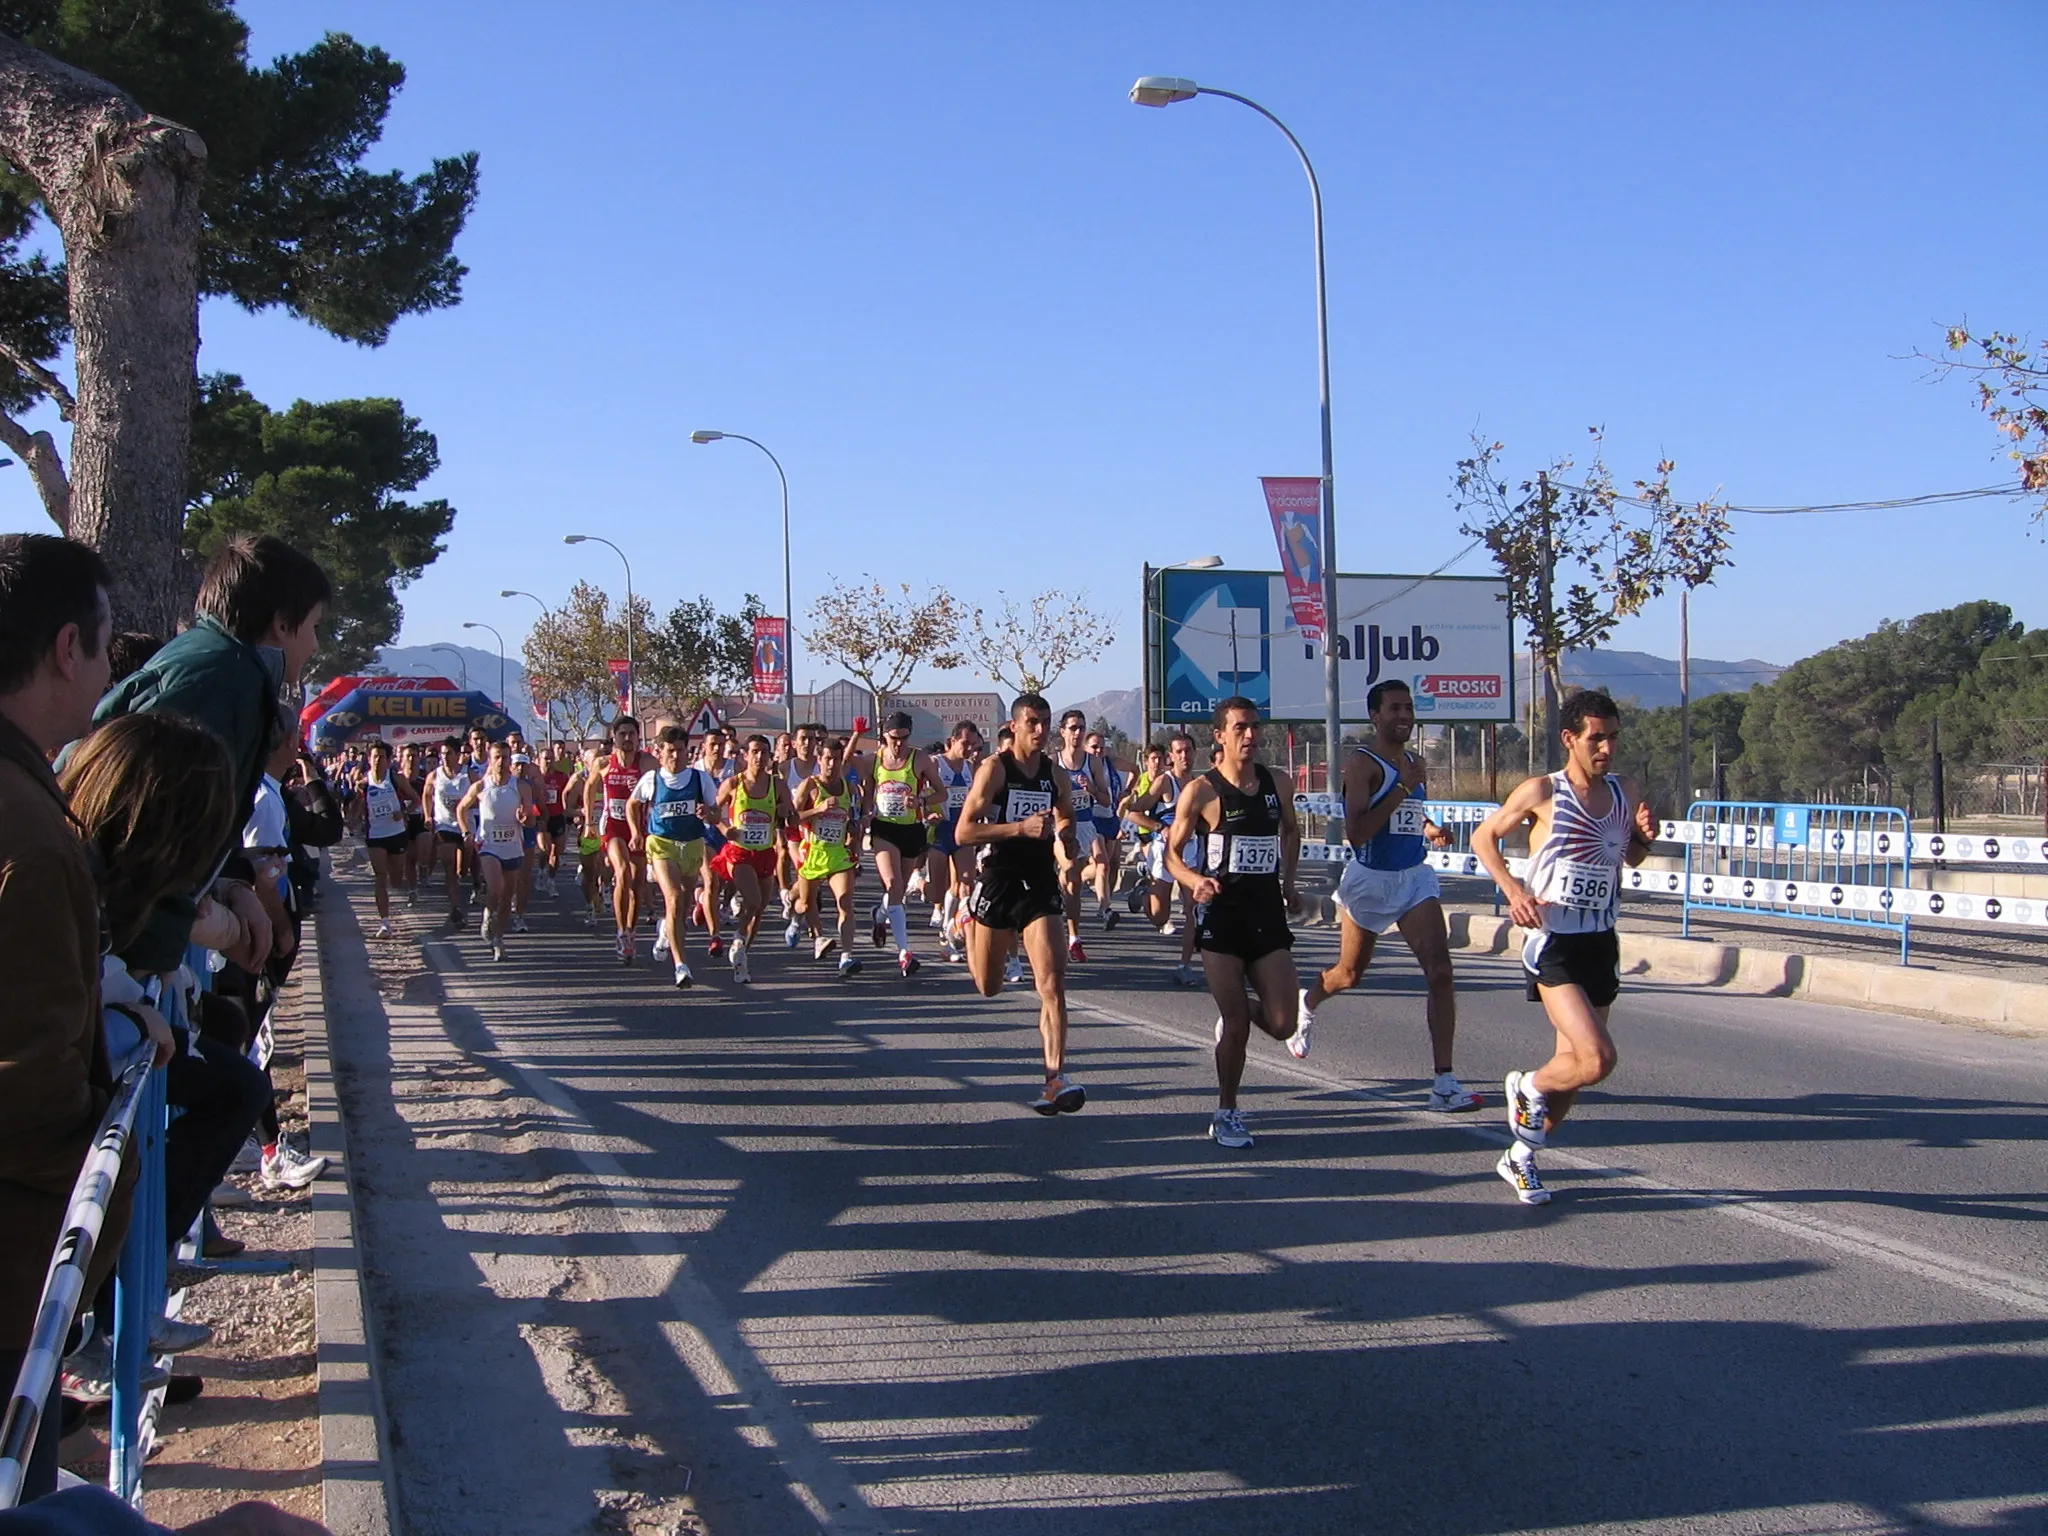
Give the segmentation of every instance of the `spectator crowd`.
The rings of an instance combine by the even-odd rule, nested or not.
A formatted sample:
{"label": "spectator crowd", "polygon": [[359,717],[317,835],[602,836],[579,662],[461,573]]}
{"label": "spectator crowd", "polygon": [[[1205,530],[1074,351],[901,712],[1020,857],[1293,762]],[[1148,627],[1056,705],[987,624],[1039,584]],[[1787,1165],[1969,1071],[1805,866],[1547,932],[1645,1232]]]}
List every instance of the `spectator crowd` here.
{"label": "spectator crowd", "polygon": [[[148,1044],[162,1070],[171,1115],[163,1143],[163,1218],[171,1293],[205,1282],[239,1246],[214,1225],[208,1199],[231,1171],[253,1172],[271,1189],[305,1189],[325,1168],[282,1134],[269,1072],[271,1007],[297,953],[304,871],[294,853],[339,839],[342,819],[317,763],[303,756],[296,713],[285,705],[316,650],[332,587],[319,563],[275,537],[234,539],[207,563],[189,626],[172,638],[114,632],[108,567],[93,549],[52,535],[0,535],[0,970],[9,980],[0,1015],[0,1393],[11,1389],[24,1359],[71,1192],[114,1094],[117,1068]],[[0,1512],[0,1536],[155,1530],[117,1500],[87,1488],[57,1494],[59,1437],[112,1392],[113,1270],[134,1212],[136,1169],[132,1151],[108,1209],[62,1369],[46,1404],[17,1509]],[[163,1362],[209,1341],[205,1326],[161,1314],[151,1321],[142,1386],[176,1386]],[[317,1533],[320,1526],[254,1503],[186,1528],[211,1532]]]}

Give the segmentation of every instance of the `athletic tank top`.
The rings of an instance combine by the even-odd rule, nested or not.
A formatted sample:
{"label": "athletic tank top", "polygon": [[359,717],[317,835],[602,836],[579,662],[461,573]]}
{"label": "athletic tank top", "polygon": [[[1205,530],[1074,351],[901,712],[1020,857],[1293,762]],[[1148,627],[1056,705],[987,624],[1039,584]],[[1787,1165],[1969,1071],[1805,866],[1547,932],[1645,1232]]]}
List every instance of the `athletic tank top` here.
{"label": "athletic tank top", "polygon": [[791,758],[786,769],[786,785],[793,798],[804,781],[815,776],[815,759],[811,769],[805,769],[796,758]]}
{"label": "athletic tank top", "polygon": [[901,768],[884,768],[878,754],[873,768],[875,813],[878,820],[897,825],[915,824],[919,819],[916,793],[918,776],[914,754]]}
{"label": "athletic tank top", "polygon": [[941,755],[936,760],[939,781],[946,794],[945,809],[948,822],[957,821],[958,815],[966,800],[974,775],[974,766],[963,759],[956,771],[948,758]]}
{"label": "athletic tank top", "polygon": [[1545,931],[1559,933],[1596,932],[1614,928],[1618,912],[1620,870],[1628,844],[1630,821],[1618,776],[1605,775],[1612,803],[1606,816],[1593,817],[1563,770],[1550,775],[1553,793],[1549,834],[1532,859],[1526,884],[1541,905]]}
{"label": "athletic tank top", "polygon": [[815,841],[828,844],[844,844],[853,804],[853,787],[851,781],[842,777],[841,789],[835,794],[825,791],[822,779],[817,780],[823,804],[830,808],[807,823],[809,835]]}
{"label": "athletic tank top", "polygon": [[435,787],[433,796],[434,822],[437,829],[453,832],[461,830],[456,817],[457,807],[468,787],[469,780],[463,770],[459,768],[453,773],[438,768],[435,773]]}
{"label": "athletic tank top", "polygon": [[706,829],[699,812],[703,803],[715,795],[715,788],[701,769],[694,766],[683,770],[672,783],[664,771],[654,769],[649,812],[649,833],[677,842],[702,841]]}
{"label": "athletic tank top", "polygon": [[1092,759],[1084,755],[1083,765],[1077,769],[1061,764],[1069,779],[1074,814],[1077,820],[1084,817],[1092,820],[1095,801],[1093,789]]}
{"label": "athletic tank top", "polygon": [[551,769],[543,772],[543,781],[545,792],[545,806],[548,812],[558,812],[562,805],[562,795],[570,776],[558,769]]}
{"label": "athletic tank top", "polygon": [[1160,775],[1148,785],[1148,790],[1158,790],[1160,795],[1159,802],[1152,812],[1152,817],[1162,823],[1162,830],[1172,825],[1179,795],[1183,786],[1174,774],[1168,772]]}
{"label": "athletic tank top", "polygon": [[1220,908],[1283,905],[1280,887],[1280,838],[1282,819],[1277,789],[1268,769],[1255,763],[1255,788],[1247,793],[1214,768],[1203,775],[1219,797],[1218,828],[1206,834],[1200,867],[1219,883],[1220,893],[1208,906],[1212,914]]}
{"label": "athletic tank top", "polygon": [[731,841],[743,849],[757,851],[772,848],[775,827],[776,795],[772,779],[763,795],[757,798],[750,796],[745,787],[746,781],[743,777],[736,782],[732,800]]}
{"label": "athletic tank top", "polygon": [[[1038,813],[1051,813],[1056,805],[1055,772],[1059,771],[1050,755],[1040,754],[1036,771],[1027,773],[1010,751],[1003,751],[997,756],[1003,779],[995,798],[993,821],[1005,824],[1021,822]],[[986,869],[1040,880],[1051,880],[1057,873],[1052,841],[1015,838],[989,844]]]}
{"label": "athletic tank top", "polygon": [[518,857],[522,843],[522,831],[518,816],[521,803],[520,780],[513,776],[501,785],[485,781],[479,799],[479,822],[477,839],[483,852],[502,858]]}
{"label": "athletic tank top", "polygon": [[[1426,802],[1425,787],[1418,787],[1395,808],[1383,828],[1364,844],[1355,847],[1354,856],[1359,863],[1370,869],[1386,871],[1403,871],[1424,863],[1427,850],[1423,833]],[[1400,781],[1400,771],[1391,761],[1360,747],[1361,754],[1371,758],[1381,767],[1381,782],[1368,807],[1377,805],[1392,794]]]}
{"label": "athletic tank top", "polygon": [[1106,805],[1097,805],[1094,810],[1094,816],[1099,826],[1114,826],[1116,819],[1115,808],[1121,803],[1124,781],[1116,768],[1113,760],[1105,755],[1101,759],[1110,797]]}
{"label": "athletic tank top", "polygon": [[623,831],[627,826],[627,803],[642,774],[634,765],[620,765],[615,753],[605,759],[603,770],[603,819],[608,830],[615,827]]}
{"label": "athletic tank top", "polygon": [[395,783],[388,778],[381,780],[365,780],[366,836],[372,840],[402,835],[406,830],[405,815]]}

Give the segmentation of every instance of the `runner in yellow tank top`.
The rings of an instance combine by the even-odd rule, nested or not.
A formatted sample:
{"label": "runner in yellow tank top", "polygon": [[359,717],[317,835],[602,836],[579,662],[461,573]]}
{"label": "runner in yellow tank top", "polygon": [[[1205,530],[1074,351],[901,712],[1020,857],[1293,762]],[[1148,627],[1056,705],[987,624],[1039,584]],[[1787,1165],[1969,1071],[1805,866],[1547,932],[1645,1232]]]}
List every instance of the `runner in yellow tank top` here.
{"label": "runner in yellow tank top", "polygon": [[[854,886],[858,874],[851,849],[859,831],[852,784],[843,772],[845,741],[833,737],[820,747],[817,774],[803,781],[795,797],[795,814],[805,833],[802,858],[798,866],[792,920],[784,935],[789,947],[795,948],[806,926],[813,935],[814,957],[821,959],[837,944],[842,954],[837,968],[843,977],[858,973],[862,963],[852,952],[855,928]],[[829,885],[838,912],[838,938],[828,938],[821,929],[819,885]]]}
{"label": "runner in yellow tank top", "polygon": [[928,844],[927,818],[942,810],[946,796],[929,755],[910,746],[913,721],[907,712],[897,711],[884,721],[881,743],[871,769],[873,818],[870,828],[876,871],[884,886],[875,914],[873,937],[876,947],[883,948],[893,937],[901,973],[907,978],[921,968],[908,943],[908,924],[904,904],[909,873],[921,862]]}

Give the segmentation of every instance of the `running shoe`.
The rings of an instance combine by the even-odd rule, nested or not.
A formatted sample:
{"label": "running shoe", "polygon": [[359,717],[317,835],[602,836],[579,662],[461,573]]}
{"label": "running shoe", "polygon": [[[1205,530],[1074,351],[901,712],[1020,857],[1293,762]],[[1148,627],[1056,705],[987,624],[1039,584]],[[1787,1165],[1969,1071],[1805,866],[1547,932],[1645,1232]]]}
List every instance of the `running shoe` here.
{"label": "running shoe", "polygon": [[813,946],[814,960],[821,960],[837,946],[837,939],[823,934],[814,937]]}
{"label": "running shoe", "polygon": [[494,941],[490,948],[491,957],[494,962],[503,962],[506,958],[506,949],[501,941]]}
{"label": "running shoe", "polygon": [[656,933],[651,950],[652,957],[656,962],[669,958],[670,949],[667,919],[658,920]]}
{"label": "running shoe", "polygon": [[899,968],[902,976],[906,979],[916,974],[921,968],[921,963],[916,956],[907,950],[899,953]]}
{"label": "running shoe", "polygon": [[1120,914],[1112,907],[1105,905],[1100,909],[1099,916],[1102,929],[1106,932],[1116,928],[1120,920]]}
{"label": "running shoe", "polygon": [[457,931],[464,929],[468,925],[465,913],[459,908],[450,909],[448,920],[451,928]]}
{"label": "running shoe", "polygon": [[636,942],[635,935],[630,932],[621,932],[619,945],[621,965],[632,966],[635,956]]}
{"label": "running shoe", "polygon": [[1550,1202],[1551,1194],[1541,1181],[1533,1155],[1526,1153],[1521,1159],[1514,1156],[1515,1148],[1503,1152],[1496,1165],[1496,1172],[1516,1193],[1519,1200],[1526,1205],[1539,1205]]}
{"label": "running shoe", "polygon": [[380,921],[374,937],[381,940],[395,938],[395,928],[389,919]]}
{"label": "running shoe", "polygon": [[488,948],[494,941],[494,914],[488,907],[483,913],[480,921],[479,936]]}
{"label": "running shoe", "polygon": [[1157,931],[1164,937],[1174,937],[1178,931],[1178,925],[1169,918]]}
{"label": "running shoe", "polygon": [[415,909],[418,905],[418,891],[415,889],[409,889],[406,894],[406,905],[408,909]]}
{"label": "running shoe", "polygon": [[850,953],[841,955],[837,968],[840,978],[848,978],[858,974],[862,968],[862,961],[856,956]]}
{"label": "running shoe", "polygon": [[1296,1059],[1304,1059],[1309,1056],[1311,1048],[1311,1035],[1314,1022],[1314,1014],[1308,1002],[1309,993],[1307,989],[1301,989],[1298,1002],[1298,1017],[1296,1030],[1285,1042],[1287,1049]]}
{"label": "running shoe", "polygon": [[733,978],[736,983],[745,984],[750,982],[747,947],[743,941],[735,940],[730,947],[730,955]]}
{"label": "running shoe", "polygon": [[328,1166],[328,1160],[325,1156],[310,1157],[301,1153],[287,1141],[280,1140],[273,1151],[263,1156],[261,1164],[261,1180],[267,1189],[303,1189],[318,1179]]}
{"label": "running shoe", "polygon": [[793,950],[800,946],[802,935],[802,927],[798,921],[791,919],[784,930],[784,936],[786,947]]}
{"label": "running shoe", "polygon": [[1088,958],[1079,937],[1069,938],[1067,946],[1067,957],[1071,963],[1086,963]]}
{"label": "running shoe", "polygon": [[944,960],[949,963],[962,963],[965,959],[965,949],[949,935],[944,940],[942,946],[942,955]]}
{"label": "running shoe", "polygon": [[1021,984],[1025,979],[1024,961],[1021,954],[1013,953],[1006,962],[1003,981],[1008,984]]}
{"label": "running shoe", "polygon": [[1466,1089],[1454,1074],[1448,1072],[1437,1074],[1430,1093],[1429,1106],[1433,1110],[1449,1113],[1471,1112],[1481,1107],[1481,1098]]}
{"label": "running shoe", "polygon": [[1184,961],[1176,965],[1172,975],[1173,980],[1176,985],[1187,987],[1202,985],[1202,976],[1191,963]]}
{"label": "running shoe", "polygon": [[1063,1073],[1051,1076],[1046,1081],[1040,1095],[1030,1106],[1037,1113],[1048,1116],[1076,1112],[1084,1106],[1086,1101],[1086,1091],[1074,1083]]}
{"label": "running shoe", "polygon": [[527,934],[529,930],[524,914],[515,914],[511,920],[510,931],[515,934]]}
{"label": "running shoe", "polygon": [[1235,1108],[1219,1108],[1213,1115],[1208,1130],[1208,1136],[1220,1146],[1233,1149],[1249,1148],[1254,1145],[1254,1139],[1246,1128],[1240,1111]]}
{"label": "running shoe", "polygon": [[214,1338],[213,1330],[204,1324],[160,1317],[153,1322],[149,1332],[148,1353],[156,1356],[182,1353],[204,1346]]}
{"label": "running shoe", "polygon": [[[111,1402],[112,1392],[112,1342],[105,1333],[95,1332],[92,1338],[63,1359],[59,1375],[60,1390],[63,1396],[75,1402],[90,1406]],[[139,1386],[145,1391],[168,1385],[171,1376],[168,1369],[144,1357]]]}
{"label": "running shoe", "polygon": [[726,940],[721,936],[714,936],[708,940],[707,952],[713,960],[721,958],[725,952]]}
{"label": "running shoe", "polygon": [[1540,1147],[1546,1144],[1547,1102],[1544,1095],[1533,1087],[1533,1074],[1515,1071],[1508,1074],[1504,1084],[1510,1130],[1516,1140],[1527,1145]]}
{"label": "running shoe", "polygon": [[673,974],[674,985],[679,989],[689,989],[693,984],[694,978],[687,963],[679,960],[675,963]]}
{"label": "running shoe", "polygon": [[1144,905],[1145,891],[1145,886],[1141,882],[1127,894],[1125,904],[1128,911],[1133,915],[1141,914]]}
{"label": "running shoe", "polygon": [[929,925],[932,930],[943,932],[945,925],[945,916],[942,906],[934,905],[931,912]]}
{"label": "running shoe", "polygon": [[883,949],[888,948],[890,937],[890,926],[883,907],[878,903],[874,909],[871,927],[871,937],[874,948]]}

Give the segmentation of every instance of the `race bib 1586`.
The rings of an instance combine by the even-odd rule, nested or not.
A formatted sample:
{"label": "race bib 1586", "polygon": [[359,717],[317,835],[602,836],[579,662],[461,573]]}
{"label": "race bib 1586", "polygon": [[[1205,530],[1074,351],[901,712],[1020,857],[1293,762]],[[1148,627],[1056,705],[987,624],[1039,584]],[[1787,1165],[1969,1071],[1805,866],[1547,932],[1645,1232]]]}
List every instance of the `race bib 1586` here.
{"label": "race bib 1586", "polygon": [[1577,910],[1602,911],[1611,906],[1616,888],[1617,871],[1611,866],[1571,860],[1560,860],[1552,866],[1548,900]]}

